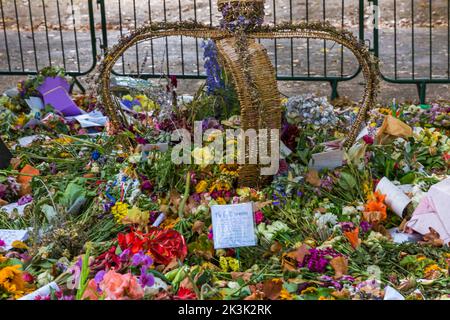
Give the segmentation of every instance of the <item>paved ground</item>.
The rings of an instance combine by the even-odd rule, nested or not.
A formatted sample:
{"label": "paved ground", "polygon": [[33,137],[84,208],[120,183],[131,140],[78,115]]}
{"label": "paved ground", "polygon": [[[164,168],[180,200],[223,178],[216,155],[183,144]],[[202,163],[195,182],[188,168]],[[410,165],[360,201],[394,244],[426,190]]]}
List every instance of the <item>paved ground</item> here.
{"label": "paved ground", "polygon": [[[17,30],[13,1],[2,1],[3,14],[0,23],[0,70],[34,70],[52,64],[65,65],[68,70],[85,72],[92,67],[95,60],[92,54],[90,36],[88,32],[88,1],[73,0],[73,14],[70,0],[59,0],[59,18],[56,0],[34,1],[18,1],[17,13],[19,17],[20,39]],[[383,74],[387,77],[402,79],[414,77],[419,78],[432,76],[437,79],[449,78],[448,0],[432,0],[431,19],[433,34],[429,34],[430,14],[429,1],[414,0],[415,9],[411,12],[411,1],[397,0],[397,15],[394,21],[393,0],[380,0],[381,58]],[[273,41],[264,42],[280,76],[321,76],[325,75],[344,76],[352,75],[357,69],[356,61],[349,52],[330,42],[324,47],[323,41],[296,40],[277,41],[276,47]],[[130,0],[105,0],[108,25],[108,44],[116,42],[122,25],[122,33],[150,20],[164,20],[195,19],[208,23],[216,24],[218,16],[215,4],[210,8],[209,0],[195,0],[185,0],[181,1],[173,0],[134,1]],[[130,49],[117,66],[117,71],[134,72],[138,69],[143,72],[167,71],[167,56],[169,63],[169,73],[197,74],[202,71],[202,50],[194,39],[183,39],[183,59],[181,52],[181,38],[169,38],[167,45],[163,39],[141,44],[137,55],[135,49]],[[307,12],[310,20],[323,20],[323,2],[327,19],[338,26],[352,29],[356,34],[358,17],[357,0],[308,0],[277,0],[275,8],[271,0],[266,8],[266,23],[272,23],[275,15],[277,22],[290,19],[289,2],[293,5],[292,17],[294,21],[305,20]],[[415,85],[394,85],[383,82],[380,98],[385,101],[391,101],[394,96],[399,100],[416,100],[417,94]],[[316,82],[280,82],[280,90],[287,95],[310,91],[329,95],[329,84]],[[359,76],[351,81],[342,83],[339,87],[340,94],[357,100],[363,89],[363,79]],[[427,95],[432,99],[450,99],[449,85],[431,85]],[[0,76],[0,91],[13,85],[20,78]],[[199,81],[183,80],[180,91],[191,92],[199,85]],[[365,13],[366,39],[371,39],[371,24],[368,7]],[[99,10],[94,6],[97,35],[100,39],[99,24]],[[30,8],[33,16],[32,30],[30,20]],[[75,39],[73,16],[77,32]],[[412,22],[414,22],[414,38],[412,33]],[[414,57],[411,52],[414,40]],[[164,16],[164,1],[167,14]],[[415,62],[414,71],[412,65],[413,57]],[[4,39],[8,38],[8,49]],[[64,50],[60,44],[63,38]],[[20,51],[24,58],[22,63]]]}

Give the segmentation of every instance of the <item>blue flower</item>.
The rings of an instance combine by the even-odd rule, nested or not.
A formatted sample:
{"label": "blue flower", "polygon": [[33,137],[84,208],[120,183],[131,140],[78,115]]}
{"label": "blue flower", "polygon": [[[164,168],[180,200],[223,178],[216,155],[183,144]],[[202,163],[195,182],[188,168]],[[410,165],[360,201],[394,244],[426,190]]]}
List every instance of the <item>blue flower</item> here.
{"label": "blue flower", "polygon": [[101,156],[100,152],[96,150],[97,151],[92,152],[91,156],[92,160],[97,161],[100,157]]}
{"label": "blue flower", "polygon": [[202,46],[204,50],[204,65],[207,77],[206,83],[207,89],[207,94],[210,95],[214,93],[215,91],[224,87],[223,81],[221,77],[221,69],[218,60],[217,48],[213,40],[206,40],[208,41],[203,41]]}

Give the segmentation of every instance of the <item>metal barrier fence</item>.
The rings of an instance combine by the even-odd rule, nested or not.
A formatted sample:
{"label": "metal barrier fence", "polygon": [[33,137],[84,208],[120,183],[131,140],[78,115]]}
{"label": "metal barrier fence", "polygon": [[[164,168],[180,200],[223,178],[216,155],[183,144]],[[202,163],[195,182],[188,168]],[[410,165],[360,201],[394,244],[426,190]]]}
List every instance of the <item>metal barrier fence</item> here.
{"label": "metal barrier fence", "polygon": [[[79,86],[77,77],[88,74],[94,69],[97,58],[97,43],[103,49],[134,28],[148,22],[194,20],[216,26],[220,17],[215,0],[96,0],[25,0],[0,0],[0,75],[18,75],[35,74],[44,67],[50,65],[62,65]],[[450,28],[450,0],[268,0],[266,4],[266,23],[275,24],[285,21],[307,21],[328,20],[337,26],[352,30],[361,40],[370,44],[375,55],[379,56],[384,80],[395,83],[409,83],[418,85],[420,98],[424,103],[427,83],[450,83]],[[263,40],[274,65],[280,80],[321,81],[329,82],[332,87],[332,97],[337,96],[338,82],[354,79],[360,72],[357,61],[348,50],[330,41],[297,39],[291,40]],[[182,37],[170,37],[144,42],[127,51],[114,70],[115,74],[154,78],[167,74],[187,79],[204,78],[202,40]],[[374,23],[368,19],[374,15]],[[436,16],[435,9],[441,14]]]}
{"label": "metal barrier fence", "polygon": [[[360,71],[356,59],[341,46],[335,46],[331,41],[299,40],[289,40],[269,40],[263,41],[275,66],[279,80],[302,80],[329,81],[332,86],[332,97],[337,96],[337,82],[353,79]],[[146,78],[160,77],[162,73],[175,74],[181,78],[203,78],[202,53],[200,40],[181,37],[172,37],[141,43],[123,56],[121,61],[114,70],[116,74],[140,76]],[[217,25],[219,15],[215,0],[156,0],[150,1],[100,0],[103,9],[108,4],[108,13],[104,14],[105,20],[118,26],[118,30],[104,30],[103,41],[106,45],[140,24],[157,20],[170,21],[193,20],[212,25]],[[266,23],[275,24],[284,21],[295,21],[330,20],[340,27],[352,27],[362,40],[364,36],[363,19],[364,0],[338,0],[331,10],[328,0],[268,0],[266,6]]]}
{"label": "metal barrier fence", "polygon": [[[391,83],[402,84],[416,84],[421,102],[425,104],[427,84],[435,84],[450,83],[450,0],[371,0],[376,21],[373,32],[374,54],[379,57],[382,64],[381,68],[383,80]],[[391,54],[394,58],[388,68],[383,68],[383,63],[389,62],[385,58]],[[389,2],[392,6],[392,10],[386,7]]]}
{"label": "metal barrier fence", "polygon": [[[36,74],[43,68],[49,66],[60,66],[65,68],[68,74],[75,79],[74,83],[81,86],[76,77],[89,74],[95,68],[97,60],[96,35],[94,17],[94,1],[90,0],[85,3],[87,14],[83,15],[74,13],[79,7],[74,4],[74,0],[42,0],[34,1],[0,0],[0,11],[1,15],[0,26],[0,75],[25,75]],[[86,41],[89,45],[80,45]],[[45,51],[46,55],[38,54]]]}

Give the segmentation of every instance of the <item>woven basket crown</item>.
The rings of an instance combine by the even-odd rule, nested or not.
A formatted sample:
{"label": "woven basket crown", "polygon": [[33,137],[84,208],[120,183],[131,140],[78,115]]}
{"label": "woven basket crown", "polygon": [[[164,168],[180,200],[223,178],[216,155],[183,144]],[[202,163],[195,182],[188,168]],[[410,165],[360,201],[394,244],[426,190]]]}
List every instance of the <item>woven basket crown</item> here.
{"label": "woven basket crown", "polygon": [[235,2],[244,3],[263,3],[266,1],[264,0],[218,0],[218,5],[229,3],[237,3]]}

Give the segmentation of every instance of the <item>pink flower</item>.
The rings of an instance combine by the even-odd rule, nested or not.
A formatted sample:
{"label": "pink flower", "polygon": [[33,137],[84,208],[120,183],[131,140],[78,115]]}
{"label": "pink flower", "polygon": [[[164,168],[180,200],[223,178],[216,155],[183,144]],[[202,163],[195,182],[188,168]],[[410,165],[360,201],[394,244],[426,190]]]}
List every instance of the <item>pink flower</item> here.
{"label": "pink flower", "polygon": [[100,289],[104,292],[106,296],[105,300],[138,300],[143,298],[144,294],[144,290],[139,284],[138,280],[135,276],[130,273],[122,275],[118,273],[113,270],[109,270],[104,276],[103,280],[100,284]]}
{"label": "pink flower", "polygon": [[255,223],[258,225],[263,222],[265,217],[264,218],[264,214],[260,211],[257,211],[255,214]]}
{"label": "pink flower", "polygon": [[375,144],[374,143],[374,138],[368,135],[365,135],[363,138],[364,142],[369,145]]}
{"label": "pink flower", "polygon": [[90,300],[94,301],[98,300],[99,294],[97,289],[97,285],[95,279],[91,279],[88,284],[84,293],[82,297],[82,300]]}
{"label": "pink flower", "polygon": [[25,282],[32,283],[34,281],[34,277],[29,273],[28,272],[24,272],[23,275],[23,279]]}

